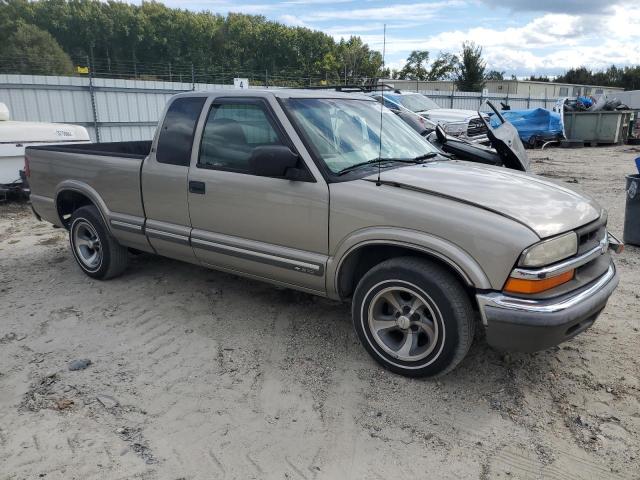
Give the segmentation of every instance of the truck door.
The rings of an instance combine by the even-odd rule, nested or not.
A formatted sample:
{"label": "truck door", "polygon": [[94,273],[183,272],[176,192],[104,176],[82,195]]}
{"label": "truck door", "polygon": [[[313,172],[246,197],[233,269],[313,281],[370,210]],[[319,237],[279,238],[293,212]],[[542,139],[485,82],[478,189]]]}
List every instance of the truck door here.
{"label": "truck door", "polygon": [[146,219],[145,232],[151,244],[158,254],[168,257],[198,263],[189,242],[189,237],[191,228],[189,214],[187,190],[188,174],[195,129],[207,97],[203,96],[177,97],[168,107],[165,117],[149,156],[143,164],[141,175],[142,193]]}
{"label": "truck door", "polygon": [[296,151],[267,99],[243,97],[237,98],[215,98],[211,104],[204,123],[198,153],[191,166],[189,176],[189,210],[192,224],[191,241],[196,256],[206,265],[305,288],[317,292],[325,292],[324,273],[328,249],[328,226],[329,194],[326,182],[321,177],[316,179],[302,157],[298,165],[307,175],[298,180],[253,175],[249,170],[249,159],[254,148],[265,145],[285,145]]}

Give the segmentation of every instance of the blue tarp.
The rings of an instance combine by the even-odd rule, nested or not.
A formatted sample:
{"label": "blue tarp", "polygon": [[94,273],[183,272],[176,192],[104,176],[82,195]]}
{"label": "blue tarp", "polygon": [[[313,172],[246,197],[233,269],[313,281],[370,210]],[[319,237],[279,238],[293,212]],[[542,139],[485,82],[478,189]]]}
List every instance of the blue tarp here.
{"label": "blue tarp", "polygon": [[[512,124],[517,130],[522,141],[526,143],[534,136],[540,139],[550,139],[555,137],[562,136],[563,128],[560,114],[541,108],[525,110],[506,110],[500,112],[506,120]],[[500,120],[493,114],[491,120],[492,127],[496,127],[500,125]]]}

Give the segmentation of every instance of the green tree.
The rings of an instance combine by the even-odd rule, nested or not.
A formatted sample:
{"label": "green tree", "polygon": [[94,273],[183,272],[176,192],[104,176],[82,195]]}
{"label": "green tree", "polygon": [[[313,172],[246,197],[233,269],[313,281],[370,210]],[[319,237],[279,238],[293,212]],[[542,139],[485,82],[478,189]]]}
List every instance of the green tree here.
{"label": "green tree", "polygon": [[398,78],[404,80],[425,80],[427,76],[428,68],[427,64],[430,56],[429,52],[425,50],[413,50],[407,58],[405,64],[398,74]]}
{"label": "green tree", "polygon": [[426,50],[422,51],[412,51],[402,69],[393,78],[426,81],[433,81],[446,79],[450,77],[454,71],[458,60],[455,55],[441,52],[433,62],[429,64],[430,53]]}
{"label": "green tree", "polygon": [[482,90],[485,84],[485,76],[486,64],[482,57],[482,47],[472,42],[464,42],[462,46],[462,52],[456,68],[455,77],[457,88],[461,91],[474,92]]}
{"label": "green tree", "polygon": [[503,81],[505,72],[501,71],[492,70],[487,73],[486,72],[485,79],[487,81]]}
{"label": "green tree", "polygon": [[593,83],[593,73],[588,69],[583,66],[581,67],[568,70],[565,74],[560,76],[556,78],[556,82],[561,83],[588,84]]}
{"label": "green tree", "polygon": [[458,58],[455,54],[441,52],[431,65],[426,79],[432,81],[450,79],[455,71],[458,62]]}
{"label": "green tree", "polygon": [[51,34],[21,20],[13,22],[3,21],[1,30],[11,32],[0,44],[0,64],[5,65],[5,71],[11,71],[15,73],[36,74],[50,74],[69,75],[73,73],[73,65],[69,57],[55,40]]}
{"label": "green tree", "polygon": [[529,78],[530,81],[545,82],[550,82],[550,78],[545,75],[535,76],[537,75],[531,75]]}
{"label": "green tree", "polygon": [[360,80],[366,78],[375,78],[380,76],[380,71],[382,64],[382,57],[380,53],[372,50],[358,37],[353,36],[346,42],[343,38],[337,46],[338,58],[340,58],[340,72],[337,72],[338,76],[343,79],[346,77],[348,83]]}

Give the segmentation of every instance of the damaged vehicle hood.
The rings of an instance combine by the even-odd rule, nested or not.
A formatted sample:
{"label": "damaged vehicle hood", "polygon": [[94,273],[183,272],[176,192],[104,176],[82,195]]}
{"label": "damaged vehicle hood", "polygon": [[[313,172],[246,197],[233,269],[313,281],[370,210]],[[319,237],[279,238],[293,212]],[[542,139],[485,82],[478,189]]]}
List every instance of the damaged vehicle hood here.
{"label": "damaged vehicle hood", "polygon": [[[452,122],[465,122],[478,117],[478,112],[472,110],[454,109],[443,109],[431,109],[426,111],[416,112],[420,115],[433,121]],[[489,119],[488,114],[485,118]]]}
{"label": "damaged vehicle hood", "polygon": [[[526,226],[536,233],[541,239],[577,228],[599,218],[603,210],[591,197],[540,177],[498,167],[492,167],[461,161],[437,161],[428,163],[403,167],[382,172],[381,184],[448,198],[488,210],[512,219]],[[377,175],[372,175],[364,178],[365,181],[377,181]]]}

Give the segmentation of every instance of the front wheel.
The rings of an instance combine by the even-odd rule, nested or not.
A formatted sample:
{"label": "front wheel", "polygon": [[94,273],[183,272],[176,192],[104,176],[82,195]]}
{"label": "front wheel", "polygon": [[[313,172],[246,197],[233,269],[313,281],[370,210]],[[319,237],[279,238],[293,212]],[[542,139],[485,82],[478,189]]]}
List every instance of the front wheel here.
{"label": "front wheel", "polygon": [[460,282],[449,272],[435,263],[420,258],[405,257],[388,260],[371,269],[359,282],[353,298],[352,315],[355,329],[362,344],[376,361],[393,372],[412,377],[442,375],[454,369],[462,360],[468,351],[472,342],[475,326],[474,313],[468,296]]}

